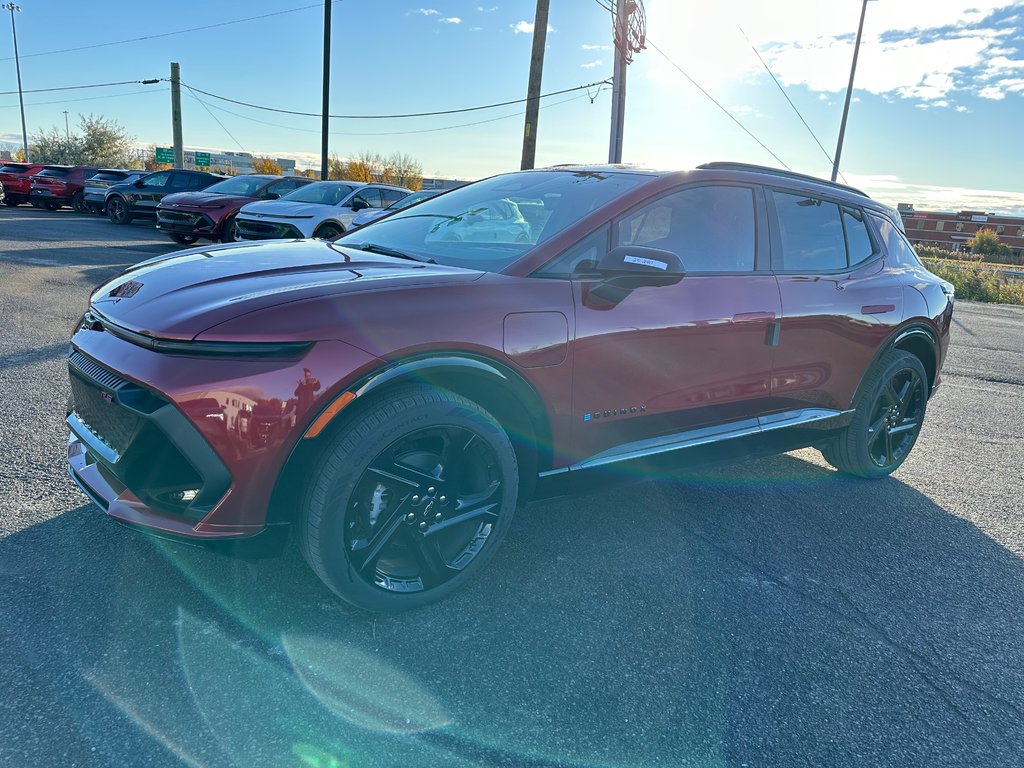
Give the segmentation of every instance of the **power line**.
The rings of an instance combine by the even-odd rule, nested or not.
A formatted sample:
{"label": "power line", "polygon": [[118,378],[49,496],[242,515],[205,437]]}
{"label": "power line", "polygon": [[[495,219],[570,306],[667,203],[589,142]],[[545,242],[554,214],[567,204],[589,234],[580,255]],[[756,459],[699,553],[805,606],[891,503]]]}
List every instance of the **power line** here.
{"label": "power line", "polygon": [[[463,113],[512,105],[527,102],[527,98],[506,101],[471,107],[428,112],[382,115],[328,115],[334,119],[390,119],[424,117]],[[256,109],[278,113],[312,117],[321,117],[321,113],[316,113],[288,110],[250,103],[226,97],[183,83],[191,90],[219,100]],[[609,81],[604,80],[542,94],[539,98],[545,98],[590,88]]]}
{"label": "power line", "polygon": [[[288,14],[321,7],[321,2],[316,4],[239,19],[183,29],[181,30],[115,41],[20,55],[21,59],[92,49],[161,38],[217,28],[240,23]],[[2,57],[0,61],[11,60],[15,57]],[[343,0],[332,0],[332,3],[337,3]]]}
{"label": "power line", "polygon": [[703,94],[759,145],[787,170],[793,170],[781,158],[770,149],[747,128],[726,108],[719,102],[693,78],[666,54],[648,37],[645,42],[656,51],[674,67]]}
{"label": "power line", "polygon": [[[116,86],[130,84],[146,84],[144,85],[156,84],[165,79],[161,78],[152,78],[143,80],[134,80],[104,83],[58,87],[38,89],[24,90],[23,93],[51,92]],[[10,95],[18,93],[18,90],[1,92],[0,95]]]}
{"label": "power line", "polygon": [[[105,96],[89,97],[77,99],[65,99],[46,102],[36,102],[26,103],[25,106],[33,106],[74,103],[79,102],[100,100],[140,94],[148,94],[165,93],[169,91],[169,87],[162,89],[148,89],[116,94],[112,94]],[[19,104],[13,104],[9,105],[0,105],[0,109],[9,108],[17,108]]]}
{"label": "power line", "polygon": [[[432,128],[403,131],[381,132],[331,132],[331,135],[348,137],[357,136],[384,136],[407,135],[438,132],[476,126],[522,116],[525,111],[518,112],[484,120]],[[320,134],[320,130],[295,127],[262,120],[238,113],[213,104],[207,104],[194,96],[201,103],[211,108],[239,118],[260,124],[298,132]],[[585,98],[591,98],[591,104],[598,94],[592,97],[587,93],[541,106],[541,110]]]}
{"label": "power line", "polygon": [[[765,61],[757,49],[746,34],[742,27],[738,27],[741,33],[779,90],[785,98],[829,162],[830,166],[834,161],[833,158],[823,146],[796,106],[790,98],[783,87]],[[843,178],[844,183],[848,183],[844,176]]]}
{"label": "power line", "polygon": [[247,151],[237,139],[212,112],[203,101],[198,98],[186,84],[186,88],[195,100],[201,104],[206,111],[211,117],[243,152]]}

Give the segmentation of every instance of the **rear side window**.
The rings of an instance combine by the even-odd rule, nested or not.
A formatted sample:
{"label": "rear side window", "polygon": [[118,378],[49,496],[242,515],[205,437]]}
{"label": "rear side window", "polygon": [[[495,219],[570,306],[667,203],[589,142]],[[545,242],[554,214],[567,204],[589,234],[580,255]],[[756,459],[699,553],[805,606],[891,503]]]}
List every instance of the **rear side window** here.
{"label": "rear side window", "polygon": [[640,245],[668,250],[680,256],[685,272],[752,272],[755,265],[755,212],[752,188],[737,186],[704,186],[684,189],[657,199],[621,219],[616,228],[614,245]]}
{"label": "rear side window", "polygon": [[0,173],[10,173],[17,174],[26,172],[28,169],[27,167],[18,165],[8,165],[0,164]]}
{"label": "rear side window", "polygon": [[407,196],[408,193],[392,189],[381,189],[380,191],[382,198],[384,207],[388,207],[399,200]]}
{"label": "rear side window", "polygon": [[781,264],[777,265],[782,271],[811,273],[842,270],[870,259],[877,252],[862,210],[810,196],[773,192],[779,225],[779,237],[781,244]]}
{"label": "rear side window", "polygon": [[889,257],[894,263],[913,265],[921,265],[918,255],[897,228],[888,220],[879,216],[873,216],[876,225],[884,243]]}
{"label": "rear side window", "polygon": [[41,170],[37,175],[47,177],[64,178],[70,175],[70,169],[64,169],[49,168]]}

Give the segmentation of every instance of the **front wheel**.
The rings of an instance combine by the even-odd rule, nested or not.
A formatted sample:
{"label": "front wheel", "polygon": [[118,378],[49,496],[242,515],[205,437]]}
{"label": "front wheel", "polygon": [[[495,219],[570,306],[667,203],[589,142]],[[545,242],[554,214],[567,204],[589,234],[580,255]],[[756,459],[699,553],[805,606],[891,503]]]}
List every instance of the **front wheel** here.
{"label": "front wheel", "polygon": [[224,222],[219,242],[226,243],[236,242],[239,238],[235,217],[231,216]]}
{"label": "front wheel", "polygon": [[189,245],[194,243],[198,240],[197,236],[181,234],[171,234],[170,237],[177,243],[183,245]]}
{"label": "front wheel", "polygon": [[396,611],[422,606],[447,596],[467,582],[489,560],[507,532],[516,507],[518,491],[518,465],[509,437],[495,420],[479,406],[449,391],[425,386],[409,386],[381,396],[333,437],[325,448],[300,509],[299,544],[306,559],[318,576],[339,596],[357,606],[370,611]]}
{"label": "front wheel", "polygon": [[342,230],[339,226],[332,224],[324,224],[314,233],[314,237],[325,240],[329,240],[342,234],[344,230]]}
{"label": "front wheel", "polygon": [[129,224],[132,220],[127,203],[123,198],[116,196],[109,199],[106,203],[107,214],[110,221],[115,224],[122,225]]}
{"label": "front wheel", "polygon": [[62,206],[61,202],[50,200],[45,202],[45,208],[50,211],[58,211]]}
{"label": "front wheel", "polygon": [[928,378],[922,363],[916,356],[901,350],[891,350],[876,364],[863,383],[853,420],[832,442],[822,447],[823,456],[833,466],[842,472],[868,478],[879,478],[889,475],[903,463],[915,444],[924,419],[928,396]]}

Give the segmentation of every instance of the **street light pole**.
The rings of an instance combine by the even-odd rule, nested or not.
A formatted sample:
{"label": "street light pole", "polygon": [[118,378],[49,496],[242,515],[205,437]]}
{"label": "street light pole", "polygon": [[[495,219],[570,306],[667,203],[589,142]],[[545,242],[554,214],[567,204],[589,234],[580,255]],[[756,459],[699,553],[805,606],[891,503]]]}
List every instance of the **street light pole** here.
{"label": "street light pole", "polygon": [[841,123],[837,146],[831,177],[831,181],[835,182],[838,176],[840,160],[843,145],[855,74],[861,41],[864,22],[868,0],[863,0],[862,9],[856,38],[851,70]]}
{"label": "street light pole", "polygon": [[65,110],[62,112],[65,116],[66,130],[66,138],[69,142],[70,139],[68,119],[69,111]]}
{"label": "street light pole", "polygon": [[23,10],[12,2],[8,2],[1,7],[9,10],[11,15],[12,32],[14,44],[14,49],[16,65],[21,120],[23,132],[23,150],[24,162],[29,162],[29,147],[27,138],[27,134],[20,68],[20,60],[18,50],[14,13]]}
{"label": "street light pole", "polygon": [[329,124],[330,68],[331,44],[331,16],[332,0],[325,0],[324,11],[322,95],[321,156],[321,180],[327,180],[329,176]]}

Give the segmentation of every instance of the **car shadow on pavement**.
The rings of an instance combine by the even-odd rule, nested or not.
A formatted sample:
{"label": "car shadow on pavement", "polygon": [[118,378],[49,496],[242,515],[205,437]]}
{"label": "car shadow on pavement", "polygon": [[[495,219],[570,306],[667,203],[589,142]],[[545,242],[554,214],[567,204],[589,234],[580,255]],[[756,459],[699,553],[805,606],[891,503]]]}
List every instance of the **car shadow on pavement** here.
{"label": "car shadow on pavement", "polygon": [[868,482],[843,477],[792,453],[726,469],[678,473],[649,483],[612,485],[592,494],[537,503],[520,511],[509,537],[488,568],[462,592],[437,605],[399,616],[373,616],[347,607],[321,585],[296,555],[254,563],[155,540],[112,523],[91,507],[82,506],[0,541],[0,646],[9,662],[1,666],[0,764],[91,764],[290,765],[865,765],[1011,765],[1024,750],[1024,561],[899,479]]}

